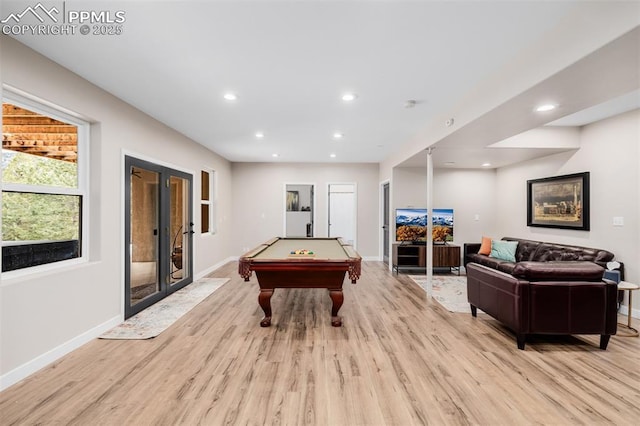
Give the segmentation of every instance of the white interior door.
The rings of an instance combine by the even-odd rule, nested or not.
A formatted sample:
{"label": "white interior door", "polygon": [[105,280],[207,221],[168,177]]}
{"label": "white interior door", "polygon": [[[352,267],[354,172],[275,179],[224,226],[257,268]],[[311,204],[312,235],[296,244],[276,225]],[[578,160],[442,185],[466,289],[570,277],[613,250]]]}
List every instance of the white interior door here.
{"label": "white interior door", "polygon": [[329,203],[328,201],[329,212],[328,216],[329,220],[329,237],[340,237],[346,242],[353,245],[355,248],[356,242],[356,188],[355,184],[329,184]]}

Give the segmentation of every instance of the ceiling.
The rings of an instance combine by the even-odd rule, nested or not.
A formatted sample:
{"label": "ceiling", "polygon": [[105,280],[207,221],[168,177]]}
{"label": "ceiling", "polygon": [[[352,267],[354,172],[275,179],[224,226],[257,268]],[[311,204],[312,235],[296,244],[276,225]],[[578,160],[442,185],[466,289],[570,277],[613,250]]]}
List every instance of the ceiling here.
{"label": "ceiling", "polygon": [[[176,130],[233,162],[381,162],[443,118],[462,116],[468,96],[515,65],[531,49],[546,48],[553,60],[571,40],[587,39],[601,27],[616,21],[608,15],[624,16],[637,11],[638,16],[599,33],[601,46],[640,24],[640,4],[620,3],[594,6],[595,2],[472,1],[462,2],[428,1],[306,1],[265,1],[106,1],[41,2],[46,6],[80,10],[123,12],[127,15],[120,35],[55,36],[17,35],[13,37]],[[478,112],[461,126],[454,125],[436,145],[444,153],[446,143],[457,165],[470,167],[486,147],[505,138],[626,94],[627,108],[638,108],[640,77],[623,89],[617,86],[604,94],[585,96],[590,86],[567,85],[581,98],[545,118],[518,119],[518,126],[500,126],[500,131],[488,132],[489,122],[494,128],[500,108]],[[507,164],[569,148],[518,148],[493,149],[494,164]],[[3,1],[2,18],[24,11],[32,2]],[[353,102],[344,102],[340,97],[349,91],[358,95]],[[530,86],[540,91],[551,86],[535,80]],[[640,75],[631,55],[631,79]],[[222,96],[230,91],[237,95],[236,101],[227,101]],[[523,95],[513,92],[503,106]],[[567,125],[580,125],[586,122],[565,120]],[[471,132],[483,127],[483,138]],[[458,140],[463,137],[474,142],[470,146]],[[337,131],[344,136],[339,140],[332,137]],[[568,100],[574,95],[568,91],[562,95]],[[21,23],[34,18],[24,14]],[[258,139],[255,132],[262,132],[265,137]]]}

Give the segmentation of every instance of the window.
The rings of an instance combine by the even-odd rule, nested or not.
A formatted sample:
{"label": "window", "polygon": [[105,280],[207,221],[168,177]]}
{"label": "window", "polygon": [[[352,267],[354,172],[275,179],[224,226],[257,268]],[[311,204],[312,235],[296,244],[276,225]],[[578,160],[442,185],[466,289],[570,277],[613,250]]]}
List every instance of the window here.
{"label": "window", "polygon": [[2,273],[81,257],[83,253],[83,229],[86,225],[83,215],[87,210],[85,159],[87,142],[88,124],[54,109],[19,96],[10,94],[3,99],[2,112]]}
{"label": "window", "polygon": [[215,187],[216,185],[216,172],[212,170],[201,170],[201,234],[210,233],[215,234],[217,230],[216,225],[216,216],[217,204]]}

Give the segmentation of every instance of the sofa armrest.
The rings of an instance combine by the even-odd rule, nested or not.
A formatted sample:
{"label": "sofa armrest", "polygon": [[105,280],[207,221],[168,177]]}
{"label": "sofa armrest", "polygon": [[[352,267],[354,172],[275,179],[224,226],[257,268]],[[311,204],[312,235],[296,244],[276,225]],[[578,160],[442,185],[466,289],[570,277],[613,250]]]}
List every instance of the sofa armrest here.
{"label": "sofa armrest", "polygon": [[481,243],[464,243],[463,246],[463,266],[467,267],[466,266],[470,261],[470,260],[467,255],[470,254],[477,253],[481,247]]}
{"label": "sofa armrest", "polygon": [[470,305],[479,309],[500,321],[517,333],[527,332],[529,326],[529,282],[517,278],[510,274],[496,270],[486,266],[471,262],[467,269],[467,298]]}

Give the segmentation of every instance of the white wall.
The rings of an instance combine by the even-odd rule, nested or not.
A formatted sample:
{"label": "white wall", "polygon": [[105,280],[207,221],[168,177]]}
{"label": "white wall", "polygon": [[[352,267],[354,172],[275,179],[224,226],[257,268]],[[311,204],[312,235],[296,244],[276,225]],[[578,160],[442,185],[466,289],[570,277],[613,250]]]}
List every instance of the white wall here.
{"label": "white wall", "polygon": [[[229,241],[233,234],[228,224],[231,216],[231,167],[229,162],[49,60],[10,38],[1,35],[2,42],[1,63],[2,82],[37,97],[87,117],[92,122],[91,147],[90,235],[90,261],[73,267],[63,267],[47,272],[9,279],[4,276],[0,278],[0,363],[1,387],[5,387],[92,338],[123,318],[123,173],[122,166],[123,150],[192,172],[194,176],[194,193],[197,198],[200,193],[200,168],[210,168],[218,171],[218,234],[205,236],[196,235],[194,242],[194,273],[199,276],[230,257]],[[194,200],[195,230],[200,229],[199,198]]]}
{"label": "white wall", "polygon": [[239,255],[273,237],[283,235],[285,199],[284,184],[289,182],[315,183],[316,206],[315,237],[327,236],[327,219],[328,183],[355,183],[357,187],[357,250],[363,258],[379,257],[379,188],[377,164],[326,164],[260,163],[233,163],[232,168],[234,197],[232,206],[234,213],[232,224],[233,236],[230,244],[233,253]]}
{"label": "white wall", "polygon": [[[483,235],[492,235],[497,229],[496,212],[496,172],[492,170],[450,169],[436,168],[433,175],[433,208],[454,208],[454,243],[461,245],[468,242],[480,242]],[[426,168],[394,168],[391,222],[395,224],[395,209],[409,207],[426,207],[426,197],[427,179]]]}
{"label": "white wall", "polygon": [[[493,170],[434,169],[434,208],[454,208],[455,222],[454,241],[459,244],[479,240],[482,235],[499,238],[509,236],[607,249],[613,252],[617,259],[625,263],[626,279],[632,282],[640,281],[640,177],[638,165],[640,161],[640,110],[634,110],[566,133],[573,140],[575,131],[579,132],[580,146],[578,150],[553,155]],[[527,179],[590,171],[591,231],[583,231],[530,227],[526,225]],[[394,168],[393,173],[392,208],[413,206],[424,207],[426,203],[426,168]],[[624,217],[624,227],[613,227],[613,217]],[[474,220],[477,213],[480,220]]]}
{"label": "white wall", "polygon": [[[202,274],[221,262],[284,232],[284,182],[311,182],[316,184],[316,236],[327,235],[327,183],[357,183],[358,211],[357,249],[363,257],[379,257],[379,181],[391,178],[392,208],[426,204],[426,182],[417,170],[391,169],[395,164],[440,138],[442,134],[403,150],[381,164],[322,164],[230,163],[213,153],[8,37],[0,36],[0,75],[3,82],[87,117],[92,121],[91,250],[90,263],[12,280],[0,279],[0,362],[1,388],[95,336],[104,327],[122,316],[123,267],[122,178],[121,162],[124,149],[195,173],[194,194],[200,194],[199,169],[208,168],[218,171],[218,231],[217,235],[199,236],[194,241],[195,274]],[[627,265],[627,281],[640,282],[639,178],[640,158],[638,151],[640,114],[635,111],[581,129],[581,147],[576,153],[560,154],[494,171],[436,169],[434,173],[434,206],[454,208],[456,217],[455,242],[461,244],[468,241],[478,241],[481,235],[509,235],[604,248],[612,251]],[[591,232],[526,227],[526,180],[581,171],[591,171]],[[625,217],[625,227],[617,228],[611,224],[613,215]],[[199,229],[199,211],[196,207],[194,218]],[[477,212],[480,221],[472,220]]]}
{"label": "white wall", "polygon": [[[639,196],[640,178],[638,165],[640,140],[640,109],[581,127],[580,141],[581,147],[578,151],[554,155],[499,169],[497,174],[498,220],[501,236],[505,235],[606,249],[614,253],[619,260],[625,262],[626,280],[634,282],[640,281],[640,230],[638,222],[640,215]],[[590,171],[590,215],[591,231],[583,231],[530,227],[526,226],[526,180]],[[615,227],[612,223],[614,216],[624,217],[624,227]]]}

